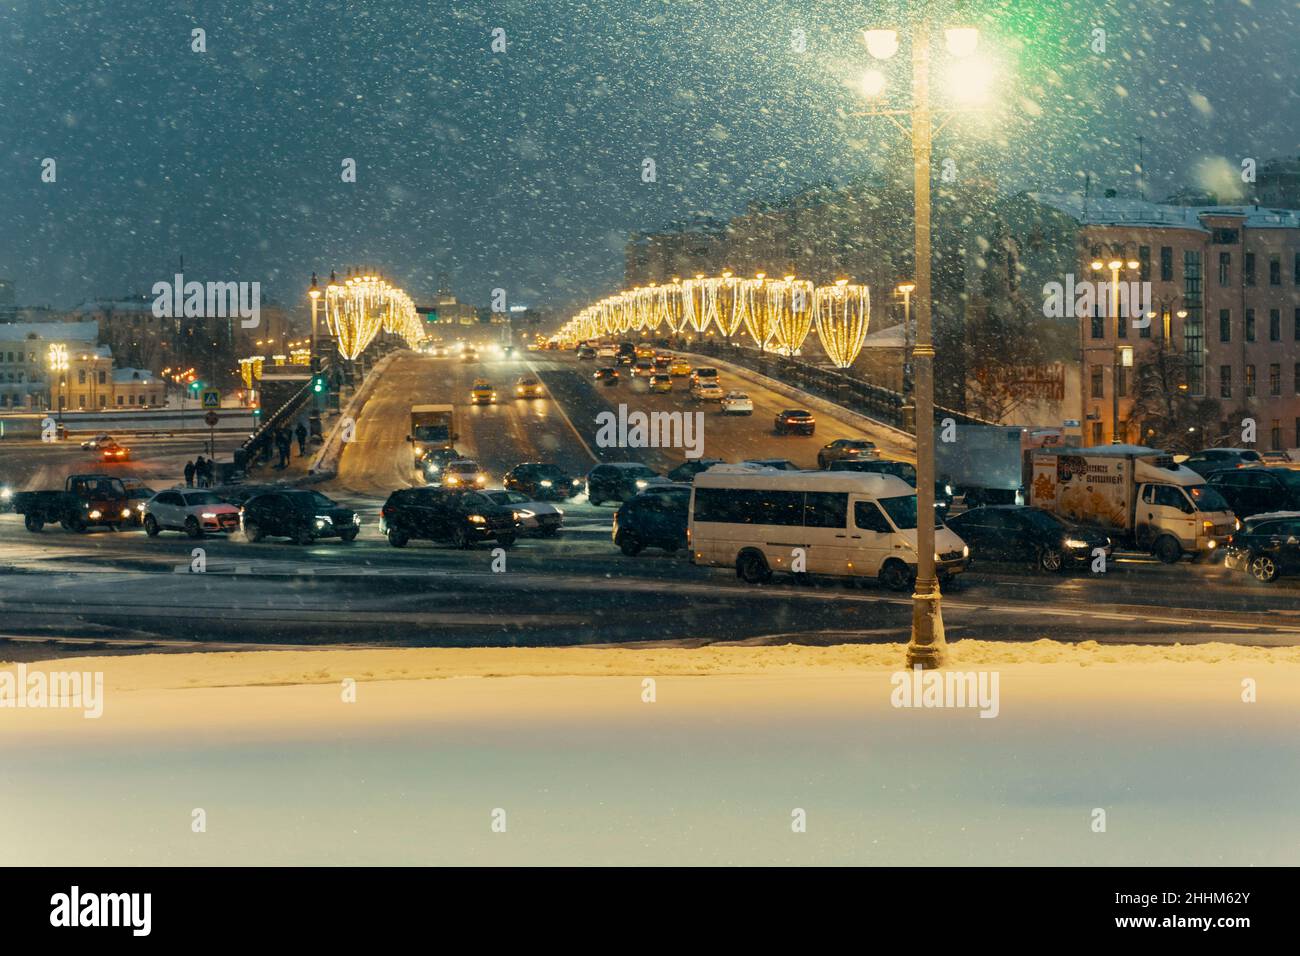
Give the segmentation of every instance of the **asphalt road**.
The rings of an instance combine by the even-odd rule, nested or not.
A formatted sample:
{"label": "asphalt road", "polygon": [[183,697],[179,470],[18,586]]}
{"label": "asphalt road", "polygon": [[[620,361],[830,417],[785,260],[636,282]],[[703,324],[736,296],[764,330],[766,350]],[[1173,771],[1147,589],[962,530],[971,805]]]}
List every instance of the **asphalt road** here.
{"label": "asphalt road", "polygon": [[[416,483],[407,435],[411,404],[454,401],[459,407],[460,447],[497,477],[523,459],[550,460],[583,475],[597,457],[637,459],[663,470],[684,460],[681,449],[608,449],[596,444],[596,415],[621,403],[646,410],[698,410],[683,392],[650,396],[639,382],[604,388],[591,384],[591,364],[546,352],[511,361],[475,363],[400,355],[361,414],[336,481],[324,489],[362,512],[362,536],[351,545],[325,541],[307,547],[209,538],[197,543],[172,533],[150,540],[141,532],[70,534],[53,527],[31,536],[14,514],[0,519],[0,658],[59,656],[76,640],[77,651],[130,652],[141,649],[304,644],[476,645],[739,641],[828,643],[901,640],[910,622],[910,595],[888,592],[872,582],[778,580],[767,586],[747,587],[725,571],[693,567],[684,553],[622,556],[609,539],[613,505],[594,507],[581,497],[565,504],[566,530],[557,540],[523,539],[504,556],[504,571],[486,546],[463,552],[419,541],[395,550],[378,533],[378,510],[389,490]],[[1108,573],[1049,576],[1027,568],[976,565],[945,597],[945,618],[950,638],[1095,640],[1114,643],[1227,641],[1288,645],[1300,640],[1300,588],[1288,580],[1267,588],[1214,564],[1166,566],[1139,558],[1113,562]],[[705,455],[727,458],[783,456],[810,467],[820,443],[854,433],[852,426],[822,417],[816,438],[775,437],[770,416],[788,400],[724,375],[724,387],[744,387],[756,401],[754,417],[726,418],[710,406],[705,414]],[[466,404],[472,379],[486,376],[504,397],[530,367],[545,380],[552,398],[472,408]],[[7,459],[10,467],[77,470],[78,452],[35,447]],[[141,445],[142,457],[130,467],[156,472],[177,449]]]}

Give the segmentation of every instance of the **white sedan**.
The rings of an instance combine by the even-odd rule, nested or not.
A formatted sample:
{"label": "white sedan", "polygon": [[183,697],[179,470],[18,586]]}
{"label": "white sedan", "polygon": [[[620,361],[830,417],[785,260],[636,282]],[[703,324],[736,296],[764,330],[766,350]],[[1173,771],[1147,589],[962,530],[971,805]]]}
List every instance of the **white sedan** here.
{"label": "white sedan", "polygon": [[145,503],[143,523],[147,534],[152,538],[164,530],[183,531],[192,538],[199,538],[209,532],[233,533],[239,526],[239,508],[209,491],[170,490],[159,493]]}
{"label": "white sedan", "polygon": [[691,387],[690,393],[695,401],[708,401],[719,402],[723,400],[725,394],[721,386],[715,383],[706,380],[698,382]]}
{"label": "white sedan", "polygon": [[721,409],[724,414],[752,415],[754,410],[753,401],[744,391],[730,391],[721,399]]}
{"label": "white sedan", "polygon": [[564,511],[553,503],[533,500],[521,492],[499,489],[486,491],[481,493],[500,506],[513,510],[519,523],[520,531],[525,534],[535,534],[549,537],[559,532],[563,523]]}
{"label": "white sedan", "polygon": [[441,477],[441,485],[446,488],[481,489],[485,487],[489,479],[488,475],[477,462],[467,459],[461,459],[449,463],[444,467]]}

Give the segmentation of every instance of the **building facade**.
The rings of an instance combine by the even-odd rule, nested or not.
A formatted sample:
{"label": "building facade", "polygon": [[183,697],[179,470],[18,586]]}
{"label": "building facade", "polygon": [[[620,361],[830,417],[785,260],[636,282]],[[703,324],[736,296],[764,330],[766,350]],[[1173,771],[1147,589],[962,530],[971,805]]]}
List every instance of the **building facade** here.
{"label": "building facade", "polygon": [[[1085,443],[1173,441],[1188,447],[1253,445],[1276,450],[1300,447],[1300,211],[1250,206],[1183,207],[1119,198],[1087,199],[1079,195],[1035,194],[1017,198],[1023,213],[1027,203],[1038,208],[1017,223],[1034,227],[1018,236],[1033,283],[1083,289],[1083,282],[1108,283],[1082,305],[1085,314],[1067,314],[1064,320],[1076,323],[1082,396],[1078,417]],[[1139,290],[1137,303],[1114,304],[1114,277],[1125,288]],[[1052,253],[1034,259],[1034,243]],[[1179,425],[1180,436],[1171,435],[1171,421]]]}

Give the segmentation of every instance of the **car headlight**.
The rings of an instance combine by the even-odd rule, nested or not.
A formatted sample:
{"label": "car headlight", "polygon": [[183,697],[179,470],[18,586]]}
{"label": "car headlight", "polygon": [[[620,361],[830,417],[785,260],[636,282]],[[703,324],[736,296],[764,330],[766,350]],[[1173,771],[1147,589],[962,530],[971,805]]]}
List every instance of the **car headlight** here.
{"label": "car headlight", "polygon": [[13,492],[11,488],[5,487],[0,489],[0,500],[6,501],[11,500]]}
{"label": "car headlight", "polygon": [[483,515],[477,514],[472,514],[468,516],[468,520],[472,523],[477,524],[485,524],[487,519]]}
{"label": "car headlight", "polygon": [[486,484],[486,475],[480,474],[475,477],[475,484]]}
{"label": "car headlight", "polygon": [[141,512],[145,512],[145,503],[142,502],[136,506],[137,510]]}
{"label": "car headlight", "polygon": [[580,486],[583,480],[576,478],[572,480],[572,486]]}
{"label": "car headlight", "polygon": [[424,450],[422,446],[417,443],[414,447],[414,454],[418,455],[422,454]]}
{"label": "car headlight", "polygon": [[643,479],[638,479],[635,483],[636,487],[640,490],[644,489],[648,486],[648,482]]}
{"label": "car headlight", "polygon": [[1234,519],[1234,530],[1241,531],[1241,524],[1240,519]]}
{"label": "car headlight", "polygon": [[536,516],[535,512],[525,509],[520,509],[515,511],[516,518],[532,518]]}
{"label": "car headlight", "polygon": [[954,495],[954,489],[951,484],[944,484],[944,491],[946,495]]}
{"label": "car headlight", "polygon": [[89,517],[92,519],[99,519],[103,515],[98,509],[89,511]]}
{"label": "car headlight", "polygon": [[447,484],[452,485],[459,484],[460,480],[457,476],[449,476],[445,479]]}
{"label": "car headlight", "polygon": [[333,523],[331,516],[323,516],[317,515],[315,519],[318,526],[332,525]]}
{"label": "car headlight", "polygon": [[969,546],[963,546],[962,554],[963,558],[968,558],[970,554]]}
{"label": "car headlight", "polygon": [[425,463],[425,471],[437,473],[440,469],[438,464],[431,462]]}
{"label": "car headlight", "polygon": [[1064,542],[1065,547],[1073,549],[1082,549],[1087,547],[1087,542],[1083,540],[1075,538],[1067,538]]}
{"label": "car headlight", "polygon": [[543,480],[540,482],[540,486],[545,488],[549,488],[553,486],[553,482],[550,480]]}
{"label": "car headlight", "polygon": [[561,516],[562,516],[566,513],[561,509],[557,507],[555,512]]}
{"label": "car headlight", "polygon": [[201,517],[206,520],[214,520],[218,517],[216,513],[209,512],[201,513]]}
{"label": "car headlight", "polygon": [[354,513],[352,518],[352,522],[354,525],[359,527],[361,524],[361,518],[359,514]]}
{"label": "car headlight", "polygon": [[129,508],[123,508],[121,514],[122,518],[128,518],[131,516],[131,512]]}

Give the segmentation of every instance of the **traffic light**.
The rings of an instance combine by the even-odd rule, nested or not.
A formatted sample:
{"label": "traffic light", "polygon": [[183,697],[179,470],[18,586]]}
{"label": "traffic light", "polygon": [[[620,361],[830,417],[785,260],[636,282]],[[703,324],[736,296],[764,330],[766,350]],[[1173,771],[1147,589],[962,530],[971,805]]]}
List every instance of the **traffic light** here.
{"label": "traffic light", "polygon": [[323,374],[317,374],[312,377],[311,384],[312,392],[318,395],[326,393],[328,389],[326,378]]}
{"label": "traffic light", "polygon": [[192,394],[197,395],[204,387],[204,383],[201,381],[194,381],[189,383],[188,387]]}

